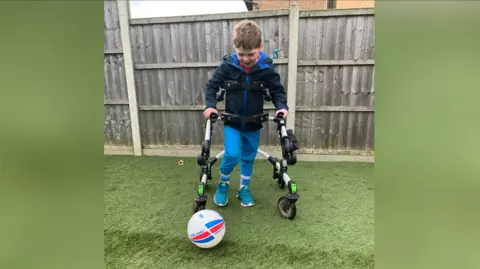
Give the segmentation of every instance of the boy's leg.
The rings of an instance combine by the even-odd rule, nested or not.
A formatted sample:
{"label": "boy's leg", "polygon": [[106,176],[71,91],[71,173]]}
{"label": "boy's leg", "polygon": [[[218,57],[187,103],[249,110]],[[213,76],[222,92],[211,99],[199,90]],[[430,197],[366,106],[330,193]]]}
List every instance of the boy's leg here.
{"label": "boy's leg", "polygon": [[230,181],[230,175],[235,167],[238,163],[240,159],[240,141],[241,137],[239,131],[229,126],[224,126],[224,148],[225,152],[220,165],[220,181],[216,192],[214,196],[214,203],[219,206],[225,206],[228,202],[228,193]]}
{"label": "boy's leg", "polygon": [[241,205],[245,207],[252,206],[254,205],[254,201],[250,193],[250,180],[253,173],[253,167],[256,155],[258,150],[260,137],[260,130],[252,132],[247,132],[242,134],[242,146],[240,171],[241,175],[240,183],[240,187],[237,195],[241,201]]}

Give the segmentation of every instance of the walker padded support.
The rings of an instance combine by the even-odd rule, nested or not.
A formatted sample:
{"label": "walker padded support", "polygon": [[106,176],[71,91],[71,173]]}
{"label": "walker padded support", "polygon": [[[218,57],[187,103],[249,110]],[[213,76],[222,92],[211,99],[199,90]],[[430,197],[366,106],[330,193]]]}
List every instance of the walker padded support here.
{"label": "walker padded support", "polygon": [[292,152],[298,150],[299,150],[298,143],[297,139],[293,133],[293,130],[291,129],[287,129],[287,134],[289,139],[291,143],[291,150]]}
{"label": "walker padded support", "polygon": [[282,153],[282,157],[287,161],[288,165],[293,165],[295,164],[297,160],[295,151],[299,149],[297,140],[293,133],[292,129],[287,129],[286,132],[287,132],[287,136],[286,136],[281,139]]}

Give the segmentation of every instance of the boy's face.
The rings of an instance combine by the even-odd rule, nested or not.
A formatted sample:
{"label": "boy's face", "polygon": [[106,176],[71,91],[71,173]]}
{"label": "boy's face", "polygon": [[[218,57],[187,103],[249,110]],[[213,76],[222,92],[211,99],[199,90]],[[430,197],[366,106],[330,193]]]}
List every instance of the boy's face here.
{"label": "boy's face", "polygon": [[261,50],[261,47],[258,48],[250,50],[246,50],[242,48],[236,48],[236,52],[239,60],[244,66],[248,67],[252,67],[256,62],[258,58],[259,54]]}

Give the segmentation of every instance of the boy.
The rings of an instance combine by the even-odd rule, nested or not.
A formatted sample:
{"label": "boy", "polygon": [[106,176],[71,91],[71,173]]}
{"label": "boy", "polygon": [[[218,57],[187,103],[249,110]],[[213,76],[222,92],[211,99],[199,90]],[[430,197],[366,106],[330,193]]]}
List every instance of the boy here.
{"label": "boy", "polygon": [[[221,86],[225,91],[225,112],[240,116],[249,117],[263,113],[264,94],[263,89],[268,88],[273,104],[277,110],[275,116],[281,111],[286,118],[288,111],[284,88],[281,83],[279,74],[275,71],[272,60],[262,50],[261,30],[255,22],[249,20],[245,20],[234,26],[232,37],[236,53],[225,55],[221,64],[217,67],[215,72],[208,82],[205,94],[206,109],[203,113],[206,118],[210,117],[211,113],[218,113],[216,109],[216,94]],[[261,123],[224,121],[224,148],[225,152],[220,165],[220,181],[213,199],[216,206],[226,206],[228,202],[228,191],[230,187],[230,175],[237,164],[240,162],[240,186],[237,193],[243,207],[254,206],[254,201],[250,193],[249,185],[253,170],[254,161],[259,146]]]}

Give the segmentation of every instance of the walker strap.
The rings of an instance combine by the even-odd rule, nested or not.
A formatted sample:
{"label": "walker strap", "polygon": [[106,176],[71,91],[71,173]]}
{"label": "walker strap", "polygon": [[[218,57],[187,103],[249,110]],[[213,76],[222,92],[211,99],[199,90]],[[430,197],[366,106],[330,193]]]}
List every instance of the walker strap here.
{"label": "walker strap", "polygon": [[264,122],[268,120],[268,113],[264,113],[259,115],[249,116],[241,116],[229,113],[221,113],[222,117],[225,122],[234,122],[253,123],[260,123]]}
{"label": "walker strap", "polygon": [[266,86],[264,82],[263,81],[259,81],[251,83],[241,83],[234,81],[225,81],[223,87],[226,90],[242,90],[246,89],[251,90],[262,90],[266,89]]}

